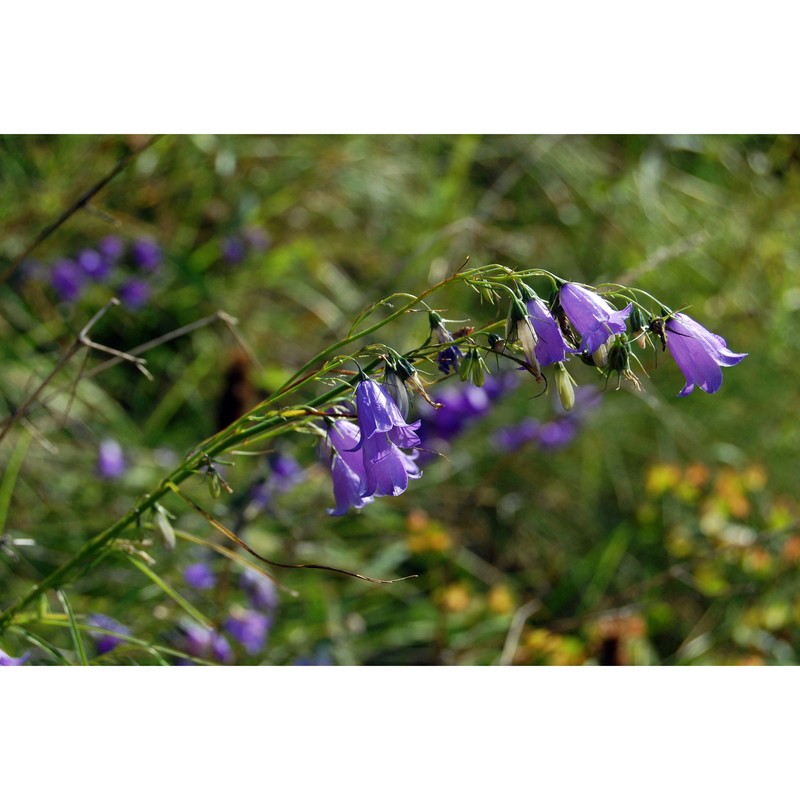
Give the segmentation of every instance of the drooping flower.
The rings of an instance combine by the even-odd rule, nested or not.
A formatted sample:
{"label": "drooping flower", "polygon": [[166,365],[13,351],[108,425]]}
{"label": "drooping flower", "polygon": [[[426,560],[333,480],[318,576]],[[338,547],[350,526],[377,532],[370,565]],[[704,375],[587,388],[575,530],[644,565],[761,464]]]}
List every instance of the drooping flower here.
{"label": "drooping flower", "polygon": [[216,584],[216,577],[208,564],[204,562],[198,562],[189,565],[185,568],[183,574],[185,582],[191,587],[198,590],[208,590],[213,588]]}
{"label": "drooping flower", "polygon": [[573,352],[565,340],[557,322],[550,313],[546,305],[539,297],[535,297],[527,303],[530,320],[537,338],[535,346],[535,354],[541,367],[564,361],[569,353]]}
{"label": "drooping flower", "polygon": [[400,448],[414,448],[422,444],[416,432],[422,422],[406,423],[398,407],[386,391],[377,382],[364,378],[356,389],[356,400],[360,438],[354,450],[360,450],[363,456],[363,470],[366,476],[366,488],[362,496],[379,495],[400,495],[407,487],[409,478],[419,478],[421,473],[413,457],[403,453]]}
{"label": "drooping flower", "polygon": [[102,655],[111,651],[117,647],[122,641],[116,634],[130,635],[130,629],[112,618],[102,614],[90,614],[87,618],[88,624],[94,627],[105,629],[101,632],[97,631],[90,631],[89,634],[94,642],[98,655]]}
{"label": "drooping flower", "polygon": [[98,476],[106,480],[113,480],[120,477],[125,473],[126,467],[125,461],[122,449],[118,442],[112,439],[106,439],[101,442],[98,453],[98,457],[96,471]]}
{"label": "drooping flower", "polygon": [[269,617],[254,610],[234,608],[225,623],[225,629],[231,636],[243,645],[248,654],[254,655],[263,650],[271,624]]}
{"label": "drooping flower", "polygon": [[581,336],[580,350],[594,354],[607,344],[611,337],[625,332],[625,320],[633,311],[633,303],[629,305],[621,311],[617,311],[609,302],[595,292],[576,284],[567,283],[560,288],[559,301],[570,322]]}
{"label": "drooping flower", "polygon": [[363,455],[359,450],[360,437],[358,425],[344,419],[331,419],[327,438],[331,449],[331,469],[336,505],[334,509],[328,509],[328,513],[335,516],[340,516],[346,513],[351,506],[357,510],[373,500],[367,491],[367,475],[364,465]]}
{"label": "drooping flower", "polygon": [[691,393],[696,385],[706,393],[714,393],[722,386],[722,367],[731,367],[741,362],[747,353],[735,353],[728,349],[726,342],[723,338],[709,331],[689,316],[679,312],[670,316],[666,322],[667,340],[667,347],[685,377],[686,384],[677,396],[684,397]]}
{"label": "drooping flower", "polygon": [[279,600],[274,581],[263,575],[249,569],[241,575],[240,585],[254,608],[260,611],[273,611],[278,606]]}
{"label": "drooping flower", "polygon": [[24,664],[29,659],[30,655],[28,652],[17,658],[12,657],[0,649],[0,667],[7,666],[19,666]]}

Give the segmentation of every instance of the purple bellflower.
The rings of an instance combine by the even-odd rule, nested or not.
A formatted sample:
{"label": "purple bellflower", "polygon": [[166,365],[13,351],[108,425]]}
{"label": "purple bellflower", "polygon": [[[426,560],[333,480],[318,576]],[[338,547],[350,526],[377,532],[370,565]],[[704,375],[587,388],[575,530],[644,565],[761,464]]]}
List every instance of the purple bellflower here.
{"label": "purple bellflower", "polygon": [[111,264],[98,251],[90,249],[85,249],[79,253],[76,260],[83,273],[93,281],[102,281],[107,277],[110,271]]}
{"label": "purple bellflower", "polygon": [[741,362],[747,354],[735,353],[728,349],[725,340],[721,337],[712,333],[690,317],[682,313],[675,313],[666,321],[667,347],[684,376],[686,384],[677,396],[684,397],[691,393],[696,385],[706,393],[714,393],[722,386],[722,367],[732,367]]}
{"label": "purple bellflower", "polygon": [[[227,664],[232,663],[234,656],[230,643],[224,636],[216,631],[209,630],[194,623],[188,621],[182,624],[183,634],[182,644],[187,654],[195,657],[208,659],[209,657],[221,663]],[[180,662],[184,664],[193,662]]]}
{"label": "purple bellflower", "polygon": [[112,439],[106,439],[101,442],[99,449],[96,470],[97,475],[106,480],[113,480],[120,477],[125,473],[126,467],[125,461],[122,449],[118,442]]}
{"label": "purple bellflower", "polygon": [[17,658],[12,657],[0,649],[0,667],[7,666],[21,666],[29,659],[29,653],[25,653],[21,656]]}
{"label": "purple bellflower", "polygon": [[407,487],[409,478],[416,479],[422,474],[415,463],[415,457],[403,453],[400,448],[416,448],[422,443],[416,432],[422,422],[406,423],[399,409],[388,393],[377,383],[369,379],[363,379],[356,390],[356,401],[360,434],[360,439],[354,450],[361,450],[363,454],[363,469],[366,474],[366,490],[362,496],[379,495],[400,495]]}
{"label": "purple bellflower", "polygon": [[611,337],[626,332],[625,319],[632,313],[633,305],[629,304],[625,309],[618,311],[607,301],[595,292],[576,284],[567,283],[560,288],[559,301],[568,318],[581,337],[581,349],[593,354],[606,344]]}
{"label": "purple bellflower", "polygon": [[253,607],[260,611],[274,611],[280,602],[274,581],[262,574],[249,570],[241,574],[240,585]]}
{"label": "purple bellflower", "polygon": [[225,629],[232,637],[242,644],[248,654],[254,655],[263,650],[271,624],[269,617],[257,611],[236,608],[232,611],[231,616],[225,621]]}
{"label": "purple bellflower", "polygon": [[186,583],[192,588],[198,590],[211,590],[216,584],[216,577],[208,564],[204,562],[198,562],[189,565],[184,569],[183,576]]}
{"label": "purple bellflower", "polygon": [[102,655],[111,651],[117,647],[122,641],[119,637],[114,635],[117,633],[126,635],[130,635],[129,628],[110,617],[100,614],[90,614],[87,618],[88,624],[95,627],[104,629],[103,632],[90,631],[89,635],[93,639],[98,655]]}
{"label": "purple bellflower", "polygon": [[335,516],[340,516],[346,513],[351,506],[357,510],[373,500],[368,496],[367,487],[368,480],[362,453],[356,451],[359,446],[359,428],[352,422],[342,419],[331,420],[328,436],[332,459],[331,468],[336,505],[335,509],[328,509],[328,513]]}
{"label": "purple bellflower", "polygon": [[118,236],[110,235],[101,240],[98,245],[99,252],[110,266],[116,263],[124,253],[124,243]]}
{"label": "purple bellflower", "polygon": [[535,354],[541,367],[564,361],[569,353],[574,352],[566,342],[558,324],[551,314],[546,305],[540,298],[536,297],[526,303],[530,320],[537,337],[535,348]]}
{"label": "purple bellflower", "polygon": [[50,278],[51,285],[62,301],[69,303],[76,301],[82,292],[86,281],[85,275],[74,261],[67,259],[61,259],[53,266]]}
{"label": "purple bellflower", "polygon": [[133,242],[131,249],[131,256],[134,263],[138,268],[148,272],[154,272],[161,264],[164,256],[158,243],[150,239],[139,239]]}
{"label": "purple bellflower", "polygon": [[151,287],[145,280],[133,278],[129,280],[119,288],[119,296],[122,303],[127,307],[133,310],[138,310],[147,304],[151,293]]}

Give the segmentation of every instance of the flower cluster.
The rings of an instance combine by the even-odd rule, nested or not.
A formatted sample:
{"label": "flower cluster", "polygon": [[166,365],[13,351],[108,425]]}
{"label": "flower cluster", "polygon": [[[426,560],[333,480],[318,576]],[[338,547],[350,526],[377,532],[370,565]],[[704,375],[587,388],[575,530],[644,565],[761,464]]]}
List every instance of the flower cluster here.
{"label": "flower cluster", "polygon": [[[652,333],[669,351],[687,379],[680,396],[687,396],[696,385],[710,394],[718,390],[722,382],[721,368],[736,365],[747,355],[731,352],[723,340],[683,313],[664,312],[664,317],[646,319],[643,306],[629,298],[626,290],[608,293],[608,297],[625,299],[626,304],[619,310],[606,297],[581,284],[560,281],[551,276],[556,285],[547,303],[516,277],[502,288],[512,294],[504,339],[494,333],[488,334],[488,346],[481,346],[473,335],[474,328],[465,328],[453,335],[438,312],[428,310],[431,335],[416,353],[435,362],[445,377],[456,375],[467,384],[464,388],[447,387],[429,397],[409,359],[387,348],[384,388],[362,374],[356,389],[357,425],[346,419],[329,417],[326,453],[330,461],[336,503],[330,514],[342,515],[351,508],[360,509],[380,495],[396,495],[405,491],[409,480],[421,476],[417,462],[421,442],[418,431],[421,421],[407,424],[409,385],[432,406],[419,411],[426,423],[425,442],[427,451],[434,452],[489,409],[493,398],[508,386],[507,372],[497,377],[490,375],[483,353],[513,360],[547,390],[550,386],[543,370],[549,366],[563,413],[547,424],[530,419],[498,431],[494,441],[499,449],[512,449],[530,441],[543,449],[555,449],[571,442],[597,398],[596,391],[578,388],[566,365],[573,360],[599,369],[607,380],[614,374],[639,389],[643,388],[633,369],[632,340],[644,345]],[[517,344],[525,360],[506,349]],[[584,411],[571,412],[577,401]]]}
{"label": "flower cluster", "polygon": [[59,257],[48,267],[37,262],[29,262],[25,269],[26,278],[47,280],[60,301],[66,304],[76,303],[92,283],[111,285],[123,304],[133,311],[142,308],[149,300],[152,290],[150,279],[163,263],[163,250],[157,241],[147,238],[139,238],[127,243],[117,236],[111,235],[102,239],[93,247],[82,249],[70,257]]}
{"label": "flower cluster", "polygon": [[[331,450],[331,469],[333,478],[336,507],[328,512],[334,515],[343,515],[350,507],[361,508],[375,496],[399,496],[407,487],[409,479],[419,478],[421,473],[416,463],[416,449],[422,443],[416,431],[421,423],[407,423],[395,402],[386,390],[374,381],[365,378],[359,383],[356,393],[358,427],[343,419],[331,419],[328,439]],[[406,453],[400,448],[413,449],[411,454]]]}
{"label": "flower cluster", "polygon": [[[188,655],[200,658],[212,659],[221,663],[232,663],[237,656],[226,634],[239,644],[248,655],[255,656],[262,652],[266,646],[269,632],[273,624],[279,602],[274,582],[264,575],[250,570],[241,574],[240,585],[248,606],[237,604],[231,606],[222,625],[224,632],[217,630],[211,631],[189,622],[183,623],[180,629],[178,642]],[[184,570],[184,580],[193,590],[208,591],[217,585],[216,576],[210,564],[202,561],[188,565]],[[193,663],[181,660],[181,664]]]}

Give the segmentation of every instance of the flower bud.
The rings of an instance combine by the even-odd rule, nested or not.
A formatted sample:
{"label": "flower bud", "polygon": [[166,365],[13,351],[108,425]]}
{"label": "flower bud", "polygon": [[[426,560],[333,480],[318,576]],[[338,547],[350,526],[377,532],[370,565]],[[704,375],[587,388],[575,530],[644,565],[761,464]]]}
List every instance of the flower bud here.
{"label": "flower bud", "polygon": [[400,411],[405,420],[409,412],[409,401],[408,392],[405,385],[403,377],[398,370],[392,367],[387,363],[385,370],[383,384],[384,388],[395,403]]}
{"label": "flower bud", "polygon": [[168,518],[168,513],[160,504],[156,503],[153,510],[152,521],[153,527],[166,549],[171,551],[175,548],[176,542],[175,532]]}
{"label": "flower bud", "polygon": [[575,395],[573,386],[574,382],[572,378],[562,362],[555,364],[555,380],[559,398],[564,411],[568,412],[574,407],[575,399]]}
{"label": "flower bud", "polygon": [[636,341],[641,349],[645,349],[647,345],[646,333],[648,326],[648,322],[642,310],[635,305],[629,318],[631,333],[634,341]]}

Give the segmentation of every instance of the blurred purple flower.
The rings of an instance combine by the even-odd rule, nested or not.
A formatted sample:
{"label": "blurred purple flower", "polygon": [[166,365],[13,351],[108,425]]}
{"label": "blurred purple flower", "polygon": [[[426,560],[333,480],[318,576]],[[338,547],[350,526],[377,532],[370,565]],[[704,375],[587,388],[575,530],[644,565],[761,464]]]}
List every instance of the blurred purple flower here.
{"label": "blurred purple flower", "polygon": [[235,639],[243,645],[248,654],[254,655],[263,650],[272,621],[265,615],[254,610],[234,609],[225,623],[225,629]]}
{"label": "blurred purple flower", "polygon": [[540,298],[536,297],[527,303],[527,308],[529,312],[531,323],[537,336],[537,341],[535,347],[535,353],[541,367],[565,360],[568,353],[573,352],[566,342],[556,320],[552,316],[546,305]]}
{"label": "blurred purple flower", "polygon": [[303,480],[304,474],[304,470],[293,456],[278,452],[270,455],[267,460],[271,473],[267,480],[269,488],[277,492],[285,492]]}
{"label": "blurred purple flower", "polygon": [[96,250],[86,249],[80,252],[77,257],[77,263],[85,275],[93,281],[102,281],[107,277],[110,271],[111,264]]}
{"label": "blurred purple flower", "polygon": [[219,662],[227,664],[232,662],[234,655],[230,644],[224,636],[219,632],[207,629],[191,622],[184,622],[182,626],[182,644],[187,654],[195,657],[207,659],[211,658]]}
{"label": "blurred purple flower", "polygon": [[125,461],[122,449],[118,442],[112,439],[106,439],[101,442],[99,447],[97,464],[96,469],[98,476],[106,480],[113,480],[120,477],[125,473],[126,467]]}
{"label": "blurred purple flower", "polygon": [[675,313],[666,321],[667,339],[667,346],[687,382],[677,396],[684,397],[691,393],[696,385],[706,393],[714,393],[722,386],[722,367],[732,367],[741,362],[747,355],[732,352],[722,337],[712,333],[690,317],[682,313]]}
{"label": "blurred purple flower", "polygon": [[511,452],[518,449],[522,445],[535,440],[538,436],[541,425],[538,421],[531,419],[527,419],[517,425],[505,426],[497,429],[494,434],[494,441],[498,449]]}
{"label": "blurred purple flower", "polygon": [[478,387],[468,383],[447,386],[436,392],[433,398],[444,406],[437,411],[429,406],[421,406],[419,412],[425,421],[424,434],[424,442],[426,446],[435,445],[437,440],[449,441],[456,437],[467,427],[489,412],[494,402],[519,383],[519,375],[514,371],[502,373],[497,376],[487,375],[483,387]]}
{"label": "blurred purple flower", "polygon": [[121,302],[130,309],[137,310],[146,305],[150,297],[151,291],[150,285],[145,280],[133,278],[129,280],[120,287],[118,292]]}
{"label": "blurred purple flower", "polygon": [[581,350],[593,353],[606,343],[612,334],[621,334],[625,332],[625,320],[631,313],[634,305],[630,304],[619,312],[607,301],[595,292],[576,284],[567,283],[560,288],[559,301],[568,318],[581,337]]}
{"label": "blurred purple flower", "polygon": [[160,245],[152,239],[139,239],[133,242],[131,249],[131,255],[134,265],[143,270],[149,272],[156,270],[161,265],[163,258],[163,254]]}
{"label": "blurred purple flower", "polygon": [[363,467],[366,478],[365,496],[374,495],[399,495],[407,488],[408,480],[419,478],[421,473],[415,462],[415,457],[403,453],[400,448],[414,448],[422,444],[416,432],[422,422],[406,423],[398,407],[386,391],[377,383],[369,379],[363,379],[356,390],[356,399],[360,440],[354,449],[363,451]]}
{"label": "blurred purple flower", "polygon": [[567,413],[558,408],[556,418],[544,423],[528,418],[517,424],[503,427],[497,430],[494,435],[494,443],[498,450],[511,452],[527,444],[533,444],[543,450],[557,450],[570,444],[578,434],[586,418],[601,403],[601,394],[594,386],[582,386],[575,389],[576,402],[573,410]]}
{"label": "blurred purple flower", "polygon": [[254,608],[260,611],[273,611],[280,603],[274,581],[259,573],[249,570],[241,574],[240,585],[247,595],[250,602]]}
{"label": "blurred purple flower", "polygon": [[224,261],[232,265],[240,264],[245,259],[247,252],[246,242],[240,236],[230,236],[223,239],[221,247],[221,255]]}
{"label": "blurred purple flower", "polygon": [[111,235],[104,238],[99,242],[98,247],[99,252],[110,266],[117,262],[124,252],[124,243],[118,236]]}
{"label": "blurred purple flower", "polygon": [[92,626],[105,629],[106,632],[89,631],[89,635],[93,639],[98,655],[102,655],[111,651],[117,647],[121,642],[120,638],[114,635],[116,633],[130,635],[130,629],[112,618],[101,614],[90,614],[87,618],[88,624]]}
{"label": "blurred purple flower", "polygon": [[216,584],[216,578],[209,565],[204,562],[199,562],[189,565],[185,568],[183,574],[185,582],[192,588],[198,590],[208,590],[213,588]]}
{"label": "blurred purple flower", "polygon": [[57,293],[62,301],[70,303],[78,299],[82,291],[86,281],[85,275],[74,261],[67,259],[61,259],[54,264],[51,272],[50,281],[52,287]]}
{"label": "blurred purple flower", "polygon": [[28,652],[17,658],[15,658],[9,655],[2,650],[0,650],[0,667],[7,666],[19,666],[24,664],[29,659],[30,655]]}

